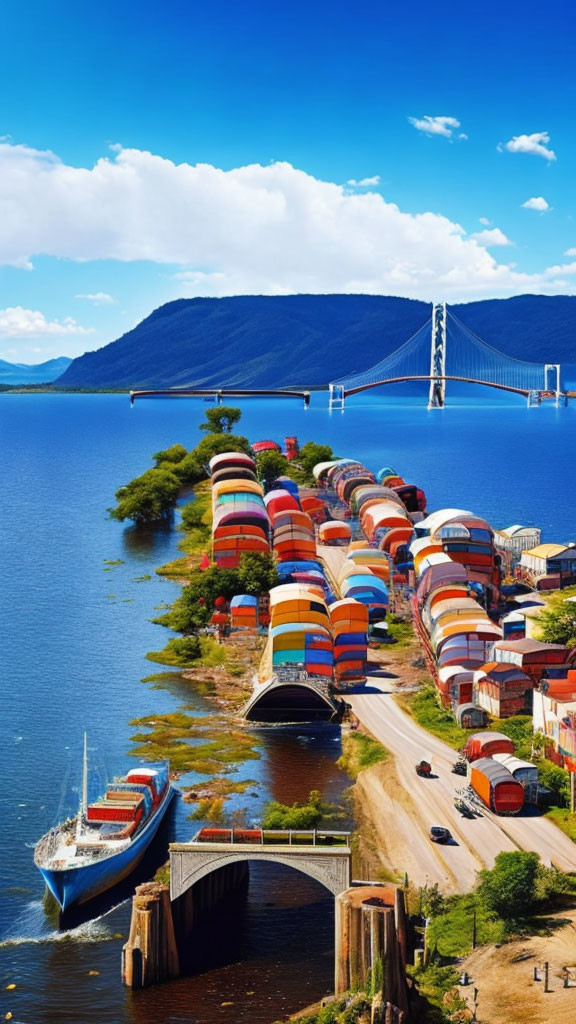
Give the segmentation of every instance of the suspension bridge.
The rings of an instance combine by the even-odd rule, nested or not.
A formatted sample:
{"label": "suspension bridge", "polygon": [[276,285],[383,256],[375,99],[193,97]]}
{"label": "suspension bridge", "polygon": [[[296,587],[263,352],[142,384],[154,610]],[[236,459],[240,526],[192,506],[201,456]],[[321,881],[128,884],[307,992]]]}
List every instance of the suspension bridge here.
{"label": "suspension bridge", "polygon": [[428,408],[444,408],[447,380],[486,386],[497,390],[515,393],[526,398],[528,405],[538,405],[546,398],[554,399],[557,405],[567,397],[561,388],[561,368],[559,364],[535,363],[517,359],[502,353],[483,340],[457,318],[444,302],[433,305],[431,318],[401,346],[369,369],[337,379],[329,384],[329,408],[343,410],[346,398],[371,389],[391,384],[413,381],[429,382]]}

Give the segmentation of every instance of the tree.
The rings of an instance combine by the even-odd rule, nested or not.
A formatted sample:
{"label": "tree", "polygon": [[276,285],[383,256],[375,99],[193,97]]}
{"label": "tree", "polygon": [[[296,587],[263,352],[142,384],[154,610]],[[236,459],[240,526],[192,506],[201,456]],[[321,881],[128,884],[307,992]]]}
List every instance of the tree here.
{"label": "tree", "polygon": [[258,597],[266,593],[273,587],[278,585],[279,579],[273,555],[266,552],[245,552],[241,557],[237,573],[241,592]]}
{"label": "tree", "polygon": [[266,491],[270,490],[279,476],[289,475],[290,464],[284,455],[276,451],[266,451],[256,455],[257,474]]}
{"label": "tree", "polygon": [[188,454],[187,450],[182,444],[174,444],[169,448],[155,453],[153,457],[156,467],[160,467],[162,463],[179,464]]}
{"label": "tree", "polygon": [[481,900],[487,909],[512,924],[528,916],[533,911],[537,901],[536,885],[540,864],[538,853],[523,851],[501,852],[496,856],[494,869],[481,871],[478,892]]}
{"label": "tree", "polygon": [[110,517],[120,521],[131,519],[138,524],[154,523],[167,518],[171,515],[181,486],[180,481],[173,471],[164,467],[150,469],[116,492],[117,507],[109,510]]}
{"label": "tree", "polygon": [[542,612],[538,619],[539,633],[539,639],[548,643],[557,643],[572,647],[576,645],[576,602],[566,600],[564,596],[558,595],[549,600],[548,605]]}
{"label": "tree", "polygon": [[318,444],[314,442],[306,442],[300,450],[298,457],[298,461],[302,466],[308,477],[313,479],[313,467],[319,463],[334,460],[334,455],[331,446],[327,445]]}
{"label": "tree", "polygon": [[200,429],[209,433],[216,434],[230,434],[234,425],[240,421],[242,413],[239,408],[220,405],[206,410],[205,415],[207,422],[200,425]]}
{"label": "tree", "polygon": [[194,572],[189,584],[183,590],[168,613],[156,620],[178,632],[190,633],[207,624],[215,607],[216,598],[222,596],[229,601],[233,596],[242,592],[238,572],[232,569],[221,569],[215,565],[206,570]]}

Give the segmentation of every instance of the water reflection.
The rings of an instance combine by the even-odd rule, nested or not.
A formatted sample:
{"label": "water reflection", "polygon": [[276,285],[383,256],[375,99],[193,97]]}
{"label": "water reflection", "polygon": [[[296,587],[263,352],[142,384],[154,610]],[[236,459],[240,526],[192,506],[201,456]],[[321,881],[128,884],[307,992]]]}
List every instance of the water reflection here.
{"label": "water reflection", "polygon": [[173,548],[173,517],[157,524],[146,526],[129,526],[124,529],[122,536],[122,542],[126,555],[140,559],[147,559],[153,556],[161,558],[164,553]]}

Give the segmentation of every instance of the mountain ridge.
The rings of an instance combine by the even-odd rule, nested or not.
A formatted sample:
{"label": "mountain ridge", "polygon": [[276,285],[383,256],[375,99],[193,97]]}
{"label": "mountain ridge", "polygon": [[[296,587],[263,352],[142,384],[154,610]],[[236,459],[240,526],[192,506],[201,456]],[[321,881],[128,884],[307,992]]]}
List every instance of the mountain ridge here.
{"label": "mountain ridge", "polygon": [[[319,295],[204,297],[174,300],[157,308],[129,332],[100,349],[76,358],[58,379],[57,386],[133,388],[151,387],[218,386],[259,387],[316,386],[371,366],[405,342],[430,317],[431,303],[391,296],[327,294]],[[502,299],[492,299],[451,306],[460,320],[496,348],[514,357],[540,362],[576,362],[576,296],[525,296]]]}
{"label": "mountain ridge", "polygon": [[73,361],[70,357],[61,356],[51,359],[39,364],[13,363],[0,359],[0,384],[15,385],[51,383],[64,373]]}

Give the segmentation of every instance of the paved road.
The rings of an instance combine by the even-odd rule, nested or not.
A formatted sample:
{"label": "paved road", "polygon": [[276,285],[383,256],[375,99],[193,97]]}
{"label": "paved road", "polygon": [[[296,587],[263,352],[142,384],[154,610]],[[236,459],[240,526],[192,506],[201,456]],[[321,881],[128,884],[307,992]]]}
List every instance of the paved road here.
{"label": "paved road", "polygon": [[[521,848],[539,853],[544,863],[551,863],[564,870],[576,871],[576,845],[549,821],[539,816],[498,817],[488,812],[481,818],[468,819],[461,816],[453,805],[454,793],[466,784],[465,779],[450,772],[455,756],[454,750],[424,730],[403,712],[395,700],[391,683],[369,676],[364,693],[359,690],[346,696],[361,723],[394,754],[396,771],[400,784],[414,798],[408,814],[402,809],[399,822],[391,821],[389,828],[399,830],[398,840],[408,845],[411,863],[422,864],[420,875],[425,874],[429,880],[465,891],[474,884],[477,871],[484,866],[491,867],[497,853]],[[428,828],[434,824],[448,827],[458,845],[441,846],[429,843]],[[415,765],[421,758],[430,759],[435,778],[426,779],[416,776]]]}

